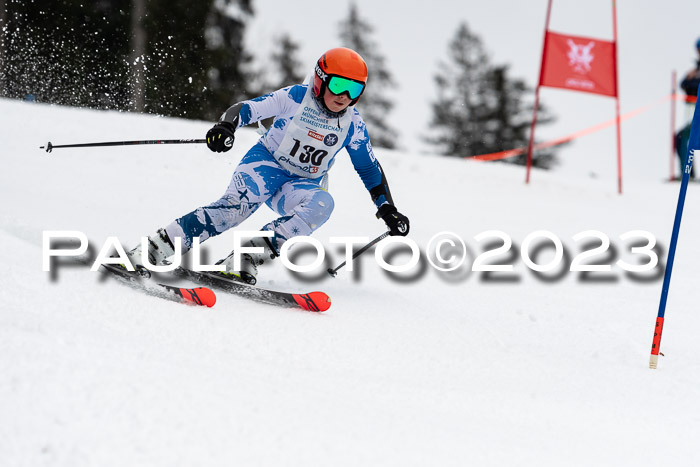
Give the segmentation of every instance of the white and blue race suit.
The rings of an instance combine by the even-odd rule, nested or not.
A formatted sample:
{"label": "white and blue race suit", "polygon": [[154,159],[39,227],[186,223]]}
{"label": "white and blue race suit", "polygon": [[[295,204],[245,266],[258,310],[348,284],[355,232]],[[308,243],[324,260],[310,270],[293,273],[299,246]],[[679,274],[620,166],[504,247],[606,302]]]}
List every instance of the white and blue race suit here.
{"label": "white and blue race suit", "polygon": [[260,229],[275,232],[271,242],[278,252],[283,242],[292,237],[309,235],[323,225],[329,218],[334,206],[333,197],[320,183],[332,166],[339,151],[344,147],[377,208],[386,203],[393,204],[385,177],[374,155],[365,123],[357,110],[351,106],[341,113],[331,114],[316,101],[308,85],[294,85],[257,98],[237,103],[226,111],[221,120],[233,123],[236,129],[274,116],[273,124],[254,146],[244,156],[235,170],[228,188],[221,198],[206,206],[197,209],[177,219],[165,228],[171,239],[182,238],[183,253],[191,248],[195,236],[202,241],[239,225],[264,203],[281,216]]}

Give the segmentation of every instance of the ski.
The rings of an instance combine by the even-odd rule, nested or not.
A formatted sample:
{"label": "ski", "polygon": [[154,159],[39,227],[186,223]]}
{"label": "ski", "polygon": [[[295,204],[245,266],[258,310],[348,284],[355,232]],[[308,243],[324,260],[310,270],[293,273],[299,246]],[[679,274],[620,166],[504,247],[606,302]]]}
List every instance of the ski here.
{"label": "ski", "polygon": [[124,283],[153,296],[182,303],[211,307],[216,303],[216,295],[212,290],[206,287],[184,288],[163,284],[136,276],[130,272],[111,264],[102,264],[102,270],[106,272]]}
{"label": "ski", "polygon": [[308,311],[321,312],[328,310],[332,304],[329,296],[323,292],[318,291],[306,293],[289,293],[260,287],[241,282],[228,280],[205,272],[199,272],[179,267],[172,272],[175,276],[188,279],[207,286],[263,303],[300,308]]}

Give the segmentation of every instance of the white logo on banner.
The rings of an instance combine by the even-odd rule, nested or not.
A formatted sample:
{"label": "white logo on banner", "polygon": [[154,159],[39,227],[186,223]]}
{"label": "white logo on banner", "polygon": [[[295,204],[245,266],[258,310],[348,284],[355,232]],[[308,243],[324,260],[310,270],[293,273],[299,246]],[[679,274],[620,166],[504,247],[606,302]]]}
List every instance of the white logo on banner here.
{"label": "white logo on banner", "polygon": [[587,74],[591,69],[591,63],[595,56],[590,53],[595,44],[593,41],[585,45],[581,44],[577,44],[572,40],[568,38],[567,42],[570,48],[567,55],[569,59],[569,64],[575,72],[582,74]]}

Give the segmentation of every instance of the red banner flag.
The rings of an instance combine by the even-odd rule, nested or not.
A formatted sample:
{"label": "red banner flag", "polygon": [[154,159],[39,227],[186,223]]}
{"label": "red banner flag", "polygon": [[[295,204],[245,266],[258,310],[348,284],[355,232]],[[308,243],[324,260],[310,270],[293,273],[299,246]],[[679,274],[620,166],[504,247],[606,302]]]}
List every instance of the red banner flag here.
{"label": "red banner flag", "polygon": [[617,88],[615,54],[615,42],[605,41],[583,37],[569,36],[546,31],[545,44],[543,53],[540,86],[546,86],[599,94],[613,97],[617,97]]}

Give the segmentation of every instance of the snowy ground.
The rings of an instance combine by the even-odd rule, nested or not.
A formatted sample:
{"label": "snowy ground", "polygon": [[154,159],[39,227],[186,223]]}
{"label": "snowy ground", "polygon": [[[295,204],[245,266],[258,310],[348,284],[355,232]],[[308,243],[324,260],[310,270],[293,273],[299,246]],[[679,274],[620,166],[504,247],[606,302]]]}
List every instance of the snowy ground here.
{"label": "snowy ground", "polygon": [[[334,300],[325,315],[278,308],[219,293],[214,309],[190,307],[143,295],[81,267],[59,266],[54,279],[42,270],[41,237],[44,230],[80,230],[97,250],[109,235],[129,245],[180,215],[217,198],[226,187],[233,167],[257,137],[254,132],[239,131],[234,150],[222,157],[201,146],[159,146],[41,151],[38,145],[107,140],[202,137],[211,123],[62,108],[0,100],[0,194],[4,203],[0,215],[0,458],[6,466],[380,465],[581,466],[698,465],[697,439],[700,434],[700,317],[696,314],[700,223],[700,187],[690,186],[670,295],[659,370],[648,369],[649,352],[661,287],[659,272],[628,275],[618,268],[584,278],[565,269],[555,278],[537,278],[517,253],[529,232],[548,229],[562,239],[569,260],[582,249],[572,236],[587,229],[609,235],[616,254],[596,257],[597,262],[643,262],[619,236],[630,230],[646,230],[656,236],[664,263],[679,188],[654,172],[625,179],[625,195],[618,196],[614,178],[576,176],[572,171],[534,172],[531,186],[524,185],[524,168],[378,150],[399,209],[412,219],[411,236],[424,251],[430,238],[442,230],[457,233],[469,246],[467,267],[458,274],[440,274],[429,265],[414,278],[392,279],[367,254],[353,273],[308,282],[277,264],[261,272],[261,284],[285,290],[325,290]],[[344,258],[328,241],[331,236],[375,236],[383,232],[368,196],[346,157],[342,155],[331,173],[330,190],[337,202],[333,219],[315,235],[328,249],[333,266]],[[515,265],[515,272],[491,277],[468,269],[485,245],[473,236],[494,228],[511,236],[517,255],[498,257]],[[211,259],[228,252],[233,237],[225,234],[206,243]],[[273,217],[265,207],[240,228],[254,231]],[[536,260],[545,264],[553,255],[546,249]],[[653,155],[631,154],[628,161]]]}

